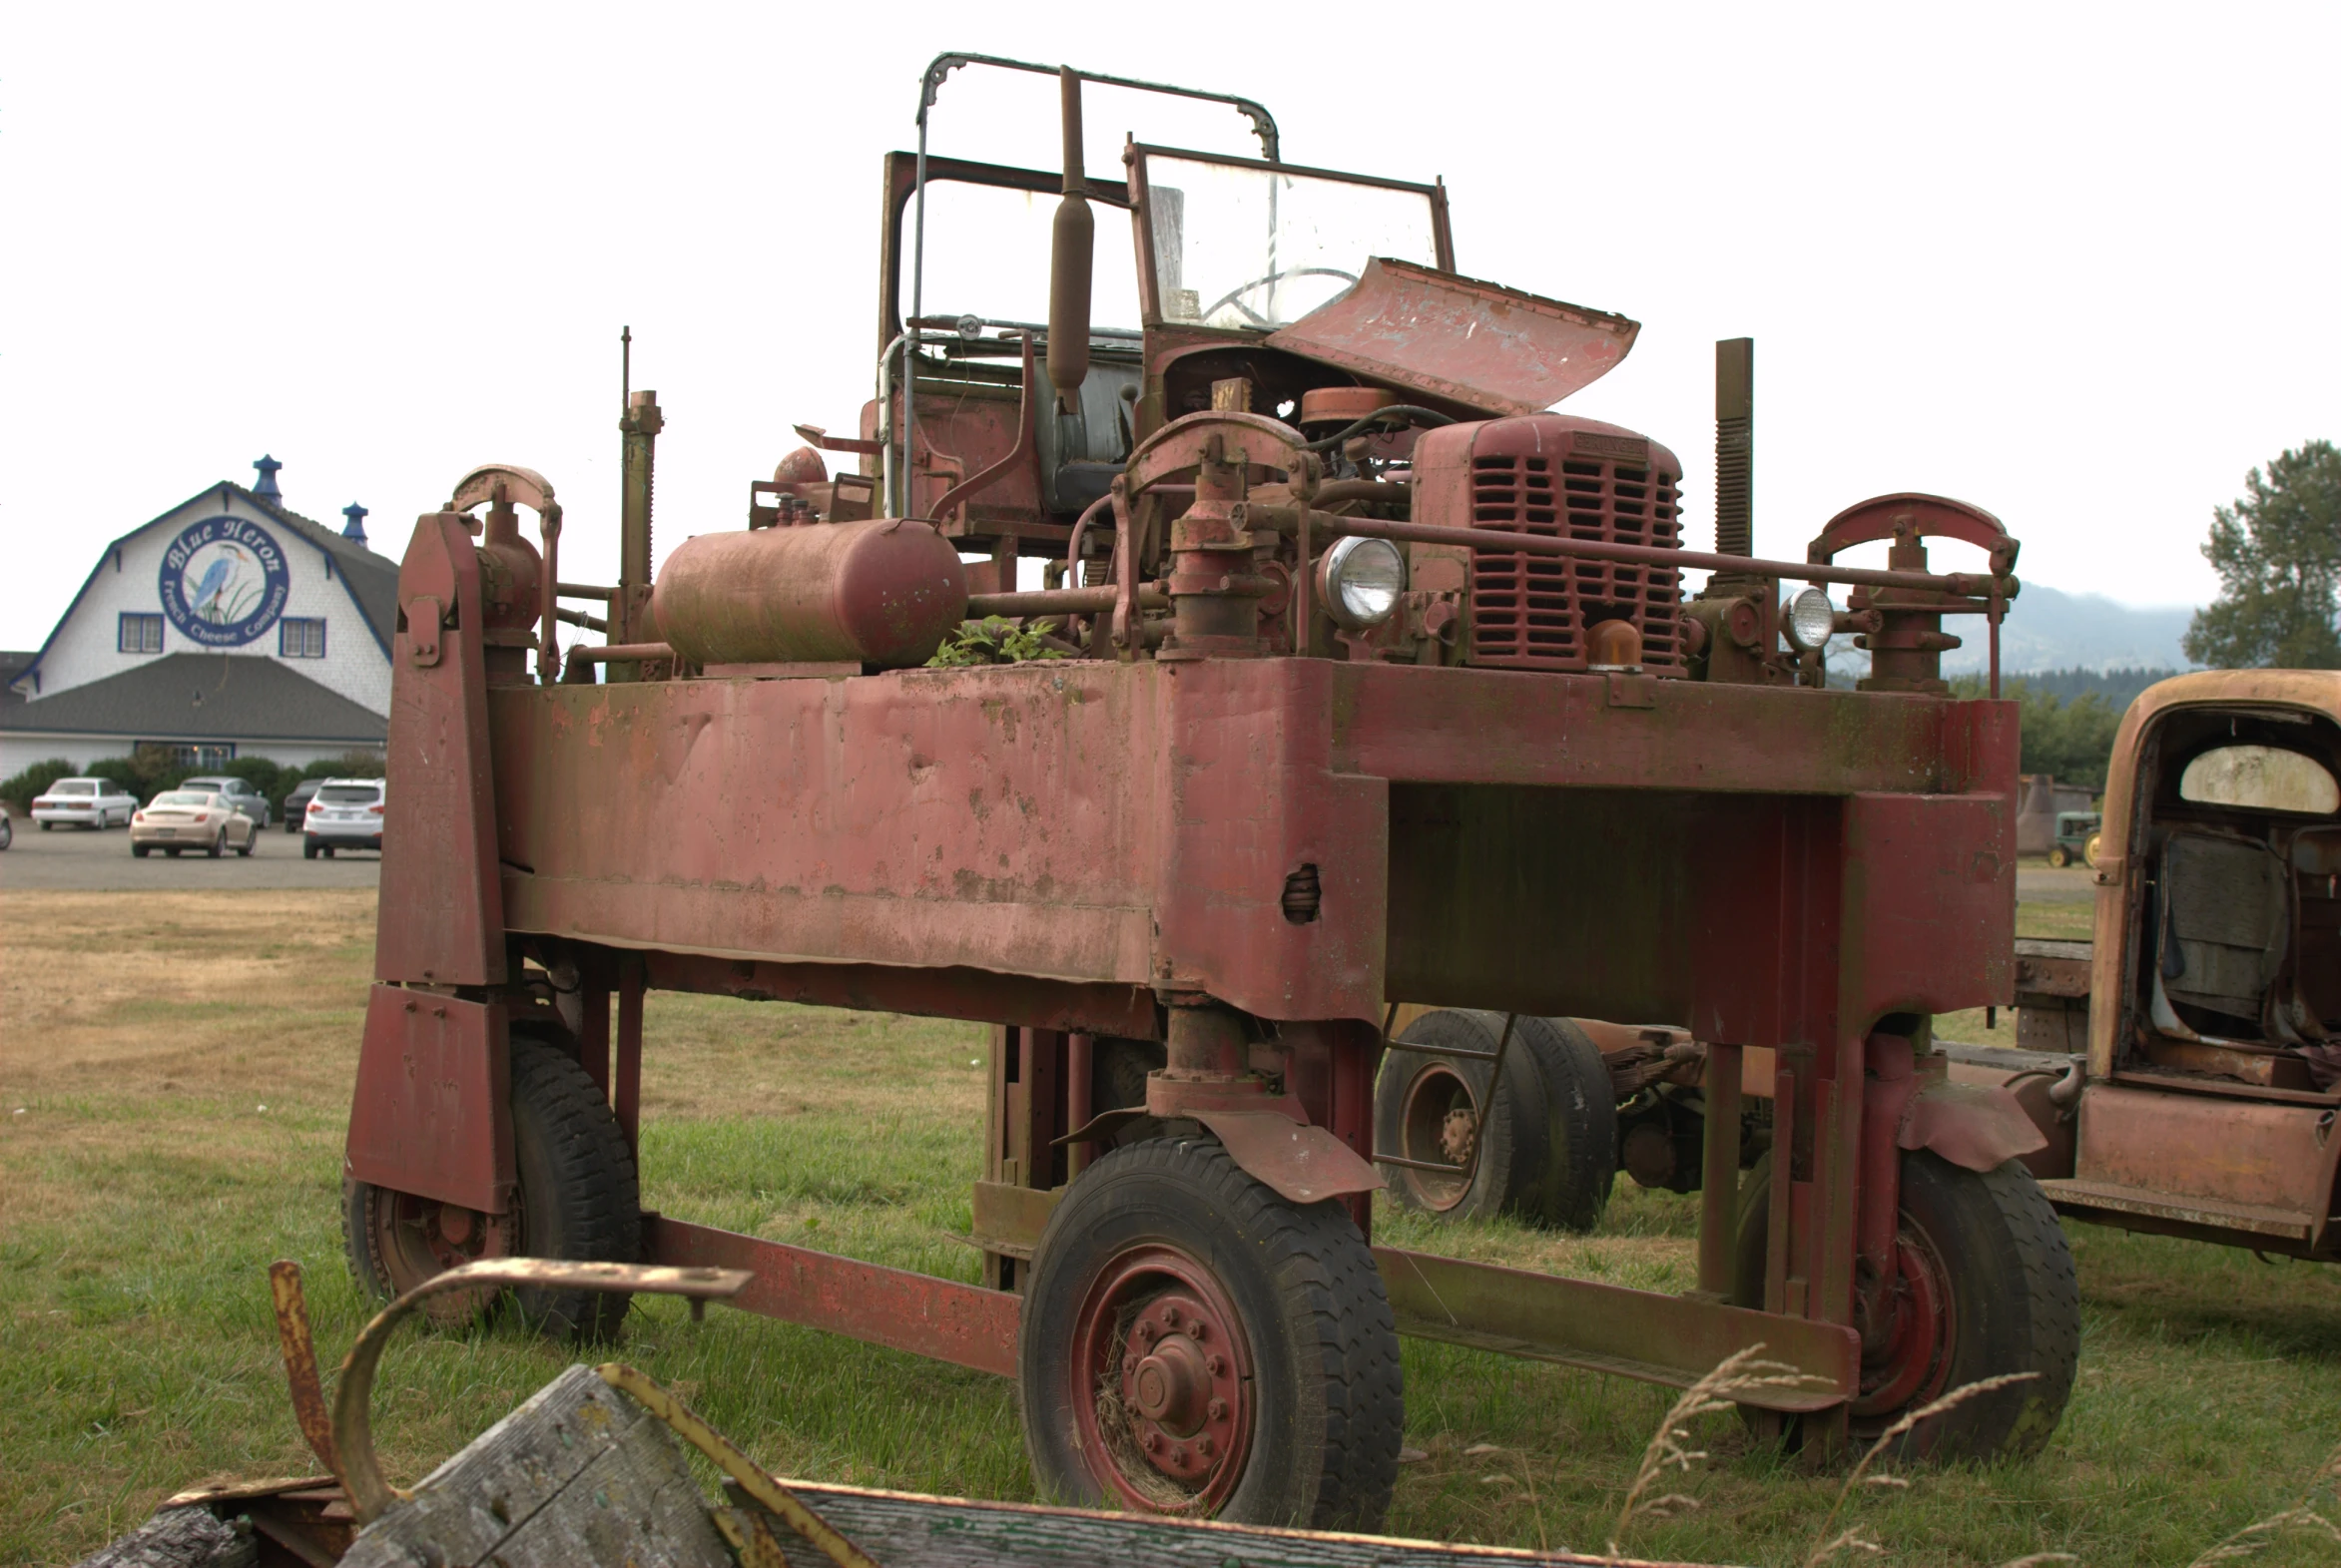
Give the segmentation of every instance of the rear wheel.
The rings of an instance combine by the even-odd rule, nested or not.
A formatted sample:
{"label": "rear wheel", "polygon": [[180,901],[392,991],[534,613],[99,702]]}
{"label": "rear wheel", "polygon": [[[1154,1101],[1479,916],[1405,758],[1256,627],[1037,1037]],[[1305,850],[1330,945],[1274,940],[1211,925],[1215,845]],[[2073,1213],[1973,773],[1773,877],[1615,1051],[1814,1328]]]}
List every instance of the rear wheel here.
{"label": "rear wheel", "polygon": [[131,851],[135,857],[142,858],[148,857],[152,845],[134,842],[131,847]]}
{"label": "rear wheel", "polygon": [[[1547,1094],[1537,1052],[1522,1037],[1527,1018],[1519,1020],[1504,1055],[1502,1082],[1497,1086],[1490,1056],[1502,1043],[1503,1015],[1475,1010],[1442,1009],[1418,1017],[1387,1051],[1376,1089],[1375,1147],[1378,1153],[1445,1169],[1429,1170],[1393,1165],[1383,1167],[1392,1197],[1405,1207],[1455,1220],[1521,1212],[1545,1174],[1547,1151]],[[1479,1052],[1477,1057],[1443,1054],[1449,1051]]]}
{"label": "rear wheel", "polygon": [[[510,1076],[517,1200],[510,1214],[498,1217],[361,1183],[344,1181],[343,1230],[348,1265],[361,1290],[380,1301],[403,1293],[446,1270],[480,1257],[525,1256],[584,1261],[636,1262],[640,1252],[640,1209],[635,1162],[610,1108],[575,1057],[545,1041],[516,1035],[511,1041]],[[520,1291],[514,1303],[526,1320],[554,1339],[610,1337],[616,1333],[629,1307],[628,1297],[581,1291]],[[424,1311],[443,1324],[459,1325],[479,1315],[493,1301],[490,1293],[451,1293],[425,1304]]]}
{"label": "rear wheel", "polygon": [[1389,1304],[1363,1236],[1338,1200],[1298,1207],[1242,1171],[1218,1144],[1198,1139],[1153,1139],[1110,1152],[1079,1178],[1051,1216],[1037,1249],[1022,1313],[1018,1359],[1023,1429],[1035,1477],[1045,1495],[1076,1504],[1277,1525],[1371,1529],[1384,1519],[1395,1481],[1404,1413],[1399,1347]]}
{"label": "rear wheel", "polygon": [[218,832],[206,851],[210,858],[220,858],[226,848],[228,835],[227,830],[224,826]]}
{"label": "rear wheel", "polygon": [[1522,1216],[1571,1232],[1589,1232],[1597,1225],[1613,1188],[1618,1140],[1617,1108],[1609,1072],[1596,1044],[1571,1018],[1522,1018],[1516,1026],[1538,1065],[1544,1088],[1547,1119],[1542,1173],[1522,1196]]}
{"label": "rear wheel", "polygon": [[[1972,1397],[1904,1433],[1893,1450],[1902,1458],[1971,1459],[2028,1458],[2042,1449],[2058,1424],[2076,1369],[2079,1330],[2076,1281],[2070,1253],[2053,1211],[2033,1176],[2016,1160],[1981,1174],[1952,1164],[1927,1150],[1904,1154],[1897,1270],[1888,1320],[1856,1323],[1863,1333],[1861,1390],[1852,1407],[1852,1436],[1865,1447],[1909,1411],[1968,1384],[2004,1374],[2031,1374],[2028,1379]],[[1734,1297],[1737,1306],[1762,1307],[1772,1162],[1769,1154],[1755,1165],[1743,1190]]]}
{"label": "rear wheel", "polygon": [[2059,843],[2052,846],[2048,855],[2048,864],[2055,868],[2062,868],[2070,864],[2070,856],[2065,846]]}

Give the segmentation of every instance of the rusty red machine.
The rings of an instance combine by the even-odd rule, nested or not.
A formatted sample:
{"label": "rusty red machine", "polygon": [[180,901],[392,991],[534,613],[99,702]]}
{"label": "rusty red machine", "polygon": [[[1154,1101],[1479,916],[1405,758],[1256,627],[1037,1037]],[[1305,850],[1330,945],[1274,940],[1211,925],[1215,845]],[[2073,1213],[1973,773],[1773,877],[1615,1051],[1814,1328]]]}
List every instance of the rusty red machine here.
{"label": "rusty red machine", "polygon": [[[479,468],[418,524],[401,569],[378,958],[347,1145],[345,1215],[352,1268],[378,1292],[496,1253],[749,1269],[739,1307],[1016,1378],[1037,1484],[1060,1499],[1279,1523],[1370,1526],[1388,1505],[1402,1438],[1401,1332],[1683,1385],[1750,1344],[1803,1376],[1768,1392],[1758,1422],[1821,1446],[1874,1430],[1959,1382],[2029,1373],[1912,1433],[1920,1452],[2030,1452],[2054,1428],[2073,1374],[2071,1261],[2021,1156],[2039,1137],[2006,1093],[1953,1086],[1928,1048],[1931,1014],[2011,1000],[2017,717],[2010,703],[1953,700],[1937,673],[1946,617],[1980,616],[1996,641],[2018,548],[1989,513],[1933,496],[1887,495],[1840,513],[1800,564],[1751,556],[1749,348],[1719,347],[1719,553],[1680,548],[1681,463],[1644,434],[1547,409],[1620,361],[1636,323],[1458,274],[1443,189],[1286,165],[1268,111],[1245,100],[979,56],[940,56],[921,82],[920,151],[885,159],[878,392],[855,438],[799,428],[860,471],[835,474],[809,449],[751,487],[749,528],[690,538],[652,576],[653,393],[627,395],[618,581],[562,582],[554,488],[526,468]],[[1693,1291],[1672,1296],[1372,1246],[1374,1082],[1393,998],[1488,1012],[1498,1059],[1547,1015],[1689,1020],[1732,1094],[1743,1050],[1775,1053],[1768,1225],[1751,1266],[1738,1257],[1730,1183],[1711,1184]],[[635,1165],[650,989],[885,1010],[991,1024],[990,1110],[973,1213],[981,1283],[929,1278],[644,1212]],[[1043,321],[926,310],[944,196],[1056,194]],[[975,65],[1058,77],[1063,167],[1049,173],[929,155],[927,116],[950,72]],[[1259,132],[1260,159],[1127,145],[1123,180],[1085,175],[1080,118],[1085,83],[1229,103]],[[1137,324],[1096,326],[1092,207],[1130,215]],[[1027,661],[923,668],[970,618],[1022,627]],[[521,1304],[555,1332],[612,1331],[624,1302],[537,1292]],[[1828,690],[1819,648],[1851,629],[1874,651],[1864,691]],[[1930,573],[1926,535],[1982,546],[1985,573]],[[1740,1115],[1707,1119],[1706,1170],[1739,1170]],[[1839,565],[1840,551],[1884,539],[1886,569]],[[1045,587],[1018,591],[1024,557],[1046,560]],[[607,638],[562,650],[562,622]]]}

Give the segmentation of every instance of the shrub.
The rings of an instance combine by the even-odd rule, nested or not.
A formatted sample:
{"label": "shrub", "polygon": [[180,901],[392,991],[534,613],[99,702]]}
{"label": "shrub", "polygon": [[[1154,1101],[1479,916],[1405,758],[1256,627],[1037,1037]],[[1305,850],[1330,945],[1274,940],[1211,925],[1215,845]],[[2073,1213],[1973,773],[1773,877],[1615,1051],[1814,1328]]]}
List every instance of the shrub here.
{"label": "shrub", "polygon": [[18,774],[0,782],[0,800],[20,814],[29,814],[32,800],[44,792],[59,779],[76,776],[79,771],[66,759],[51,759],[30,766]]}

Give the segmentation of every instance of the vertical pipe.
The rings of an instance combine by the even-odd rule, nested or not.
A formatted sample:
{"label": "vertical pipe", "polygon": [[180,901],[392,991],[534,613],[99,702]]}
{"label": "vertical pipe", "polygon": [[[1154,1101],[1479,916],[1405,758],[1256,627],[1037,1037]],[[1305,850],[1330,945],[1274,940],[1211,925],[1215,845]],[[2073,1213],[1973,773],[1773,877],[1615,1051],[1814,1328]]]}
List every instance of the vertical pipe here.
{"label": "vertical pipe", "polygon": [[1752,513],[1752,417],[1753,339],[1744,337],[1716,342],[1715,418],[1716,422],[1716,553],[1746,557],[1753,554]]}
{"label": "vertical pipe", "polygon": [[622,418],[622,492],[619,589],[611,604],[609,639],[615,643],[644,641],[643,606],[650,589],[653,553],[652,520],[655,443],[664,421],[654,390],[630,393]]}
{"label": "vertical pipe", "polygon": [[[1065,1127],[1067,1132],[1079,1131],[1094,1115],[1094,1035],[1076,1032],[1068,1035],[1065,1082]],[[1068,1180],[1078,1176],[1091,1160],[1092,1146],[1085,1142],[1067,1146]]]}
{"label": "vertical pipe", "polygon": [[1698,1286],[1701,1291],[1728,1300],[1736,1284],[1737,1194],[1741,1144],[1743,1050],[1738,1044],[1710,1044],[1707,1049],[1703,1091],[1704,1103],[1701,1216],[1698,1238]]}
{"label": "vertical pipe", "polygon": [[[915,373],[913,362],[919,330],[906,322],[897,339],[902,357],[901,391],[900,460],[896,486],[888,486],[887,515],[908,516],[910,512],[912,438]],[[914,183],[913,276],[910,321],[915,322],[923,313],[923,225],[928,133],[927,115],[934,87],[932,81],[922,86]],[[887,408],[885,389],[881,386],[881,414]]]}
{"label": "vertical pipe", "polygon": [[639,1137],[640,1082],[646,966],[638,956],[629,955],[621,960],[618,995],[616,1053],[613,1087],[613,1109],[635,1159],[638,1172],[640,1164]]}

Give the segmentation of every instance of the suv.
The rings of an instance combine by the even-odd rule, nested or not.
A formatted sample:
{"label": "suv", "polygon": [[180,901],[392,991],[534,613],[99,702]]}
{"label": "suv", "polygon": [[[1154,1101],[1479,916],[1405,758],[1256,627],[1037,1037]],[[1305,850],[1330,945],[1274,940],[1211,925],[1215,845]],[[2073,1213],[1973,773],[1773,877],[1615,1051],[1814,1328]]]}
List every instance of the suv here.
{"label": "suv", "polygon": [[322,781],[307,805],[303,822],[303,857],[315,858],[320,852],[331,858],[336,847],[381,849],[385,804],[385,784],[383,780],[337,779]]}
{"label": "suv", "polygon": [[296,784],[286,797],[284,808],[285,812],[284,831],[289,834],[299,831],[305,818],[307,805],[325,781],[320,779],[308,779]]}
{"label": "suv", "polygon": [[182,789],[215,792],[224,796],[238,812],[252,819],[258,827],[265,828],[272,822],[273,814],[268,798],[246,780],[229,776],[206,776],[186,779],[178,787]]}

